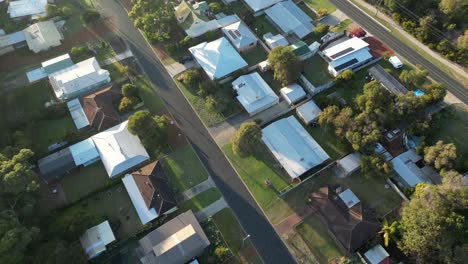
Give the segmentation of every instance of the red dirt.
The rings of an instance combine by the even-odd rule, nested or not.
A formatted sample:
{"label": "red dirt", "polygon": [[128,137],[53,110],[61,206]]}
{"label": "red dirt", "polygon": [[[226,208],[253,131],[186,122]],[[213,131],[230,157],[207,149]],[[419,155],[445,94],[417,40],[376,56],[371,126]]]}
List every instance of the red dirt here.
{"label": "red dirt", "polygon": [[377,39],[373,37],[366,37],[362,39],[366,42],[369,43],[370,52],[373,56],[374,58],[386,55],[390,55],[394,53],[394,51],[389,48],[390,47],[385,46],[382,42]]}
{"label": "red dirt", "polygon": [[286,218],[280,223],[275,225],[274,228],[279,235],[281,236],[291,231],[295,226],[303,221],[303,219],[310,215],[310,214],[314,212],[313,208],[309,206],[307,206],[307,207],[300,211],[294,213],[290,215]]}

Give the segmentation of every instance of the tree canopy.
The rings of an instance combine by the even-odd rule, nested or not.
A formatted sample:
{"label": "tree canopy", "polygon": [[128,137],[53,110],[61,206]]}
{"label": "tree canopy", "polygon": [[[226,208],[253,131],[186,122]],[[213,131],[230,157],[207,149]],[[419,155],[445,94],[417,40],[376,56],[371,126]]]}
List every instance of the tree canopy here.
{"label": "tree canopy", "polygon": [[254,122],[247,122],[242,124],[236,134],[232,143],[233,152],[242,157],[244,157],[253,154],[257,148],[261,145],[260,141],[261,137],[261,130],[259,126]]}
{"label": "tree canopy", "polygon": [[392,164],[388,162],[386,162],[382,155],[376,154],[372,154],[370,155],[363,155],[361,158],[360,166],[362,175],[367,178],[376,177],[387,177],[390,173],[392,170]]}
{"label": "tree canopy", "polygon": [[168,119],[164,116],[157,116],[159,115],[152,116],[150,112],[146,110],[141,111],[136,111],[133,115],[129,117],[128,126],[129,131],[133,134],[139,136],[140,139],[145,147],[149,149],[161,147],[159,146],[163,144],[167,136],[167,130],[169,123]]}
{"label": "tree canopy", "polygon": [[443,144],[443,141],[438,141],[435,145],[424,148],[424,161],[434,167],[438,170],[444,169],[448,169],[452,168],[457,158],[456,146],[452,143]]}
{"label": "tree canopy", "polygon": [[299,60],[290,47],[283,46],[279,46],[272,49],[268,56],[268,62],[269,66],[273,71],[274,75],[274,79],[281,83],[281,85],[285,86],[290,84],[294,82],[299,78],[301,70],[301,65]]}

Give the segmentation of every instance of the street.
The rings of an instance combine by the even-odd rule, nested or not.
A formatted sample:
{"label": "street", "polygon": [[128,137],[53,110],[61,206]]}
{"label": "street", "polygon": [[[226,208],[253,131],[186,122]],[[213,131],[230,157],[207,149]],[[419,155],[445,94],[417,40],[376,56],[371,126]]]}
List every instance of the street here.
{"label": "street", "polygon": [[396,52],[408,60],[411,64],[419,64],[428,70],[430,76],[436,81],[445,84],[448,90],[466,104],[468,101],[468,97],[467,88],[445,73],[411,48],[404,44],[381,26],[358,9],[347,0],[330,0],[334,5],[353,20],[371,33]]}
{"label": "street", "polygon": [[108,19],[119,36],[123,38],[129,45],[133,53],[155,87],[158,94],[164,101],[169,111],[173,116],[181,129],[193,145],[199,156],[211,175],[213,179],[242,226],[249,235],[251,240],[265,263],[295,263],[293,258],[248,191],[204,126],[174,82],[142,36],[133,25],[122,5],[115,0],[97,0],[99,11]]}

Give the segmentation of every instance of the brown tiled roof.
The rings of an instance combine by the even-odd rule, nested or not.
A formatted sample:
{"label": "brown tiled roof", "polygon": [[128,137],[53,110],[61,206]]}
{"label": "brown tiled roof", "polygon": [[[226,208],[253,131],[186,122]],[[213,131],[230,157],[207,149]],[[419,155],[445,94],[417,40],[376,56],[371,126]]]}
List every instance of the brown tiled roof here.
{"label": "brown tiled roof", "polygon": [[158,214],[162,214],[173,208],[177,205],[173,194],[168,184],[168,181],[161,164],[159,161],[155,161],[147,165],[132,173],[135,182],[143,198],[148,209],[153,208],[157,211]]}
{"label": "brown tiled roof", "polygon": [[351,208],[349,208],[344,204],[335,191],[337,186],[333,187],[324,187],[313,193],[311,196],[313,206],[318,209],[326,220],[329,228],[335,236],[341,243],[344,248],[350,252],[354,252],[366,243],[370,238],[374,236],[381,226],[372,215],[364,208],[360,202]]}
{"label": "brown tiled roof", "polygon": [[120,118],[118,113],[114,106],[114,102],[122,98],[122,94],[117,89],[112,86],[110,86],[91,94],[82,97],[80,101],[86,116],[91,126],[95,128],[99,131],[103,131],[120,123]]}

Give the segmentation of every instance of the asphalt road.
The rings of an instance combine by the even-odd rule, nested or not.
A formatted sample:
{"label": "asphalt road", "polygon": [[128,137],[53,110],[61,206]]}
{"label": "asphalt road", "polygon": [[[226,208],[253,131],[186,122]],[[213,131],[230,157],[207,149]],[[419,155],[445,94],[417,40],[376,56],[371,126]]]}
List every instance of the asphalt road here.
{"label": "asphalt road", "polygon": [[146,41],[135,28],[121,5],[115,0],[98,0],[100,10],[109,20],[120,36],[127,42],[144,70],[156,88],[157,93],[162,97],[169,111],[176,120],[180,128],[192,143],[199,156],[226,200],[252,241],[265,263],[277,263],[286,264],[295,262],[288,250],[270,224],[234,170],[231,166],[185,98],[148,45]]}
{"label": "asphalt road", "polygon": [[411,48],[407,46],[395,37],[389,32],[357,8],[351,4],[350,4],[348,0],[330,0],[335,6],[357,23],[359,24],[396,52],[408,60],[411,64],[419,64],[428,70],[430,76],[436,81],[445,84],[448,90],[466,104],[468,104],[468,89],[441,70]]}

